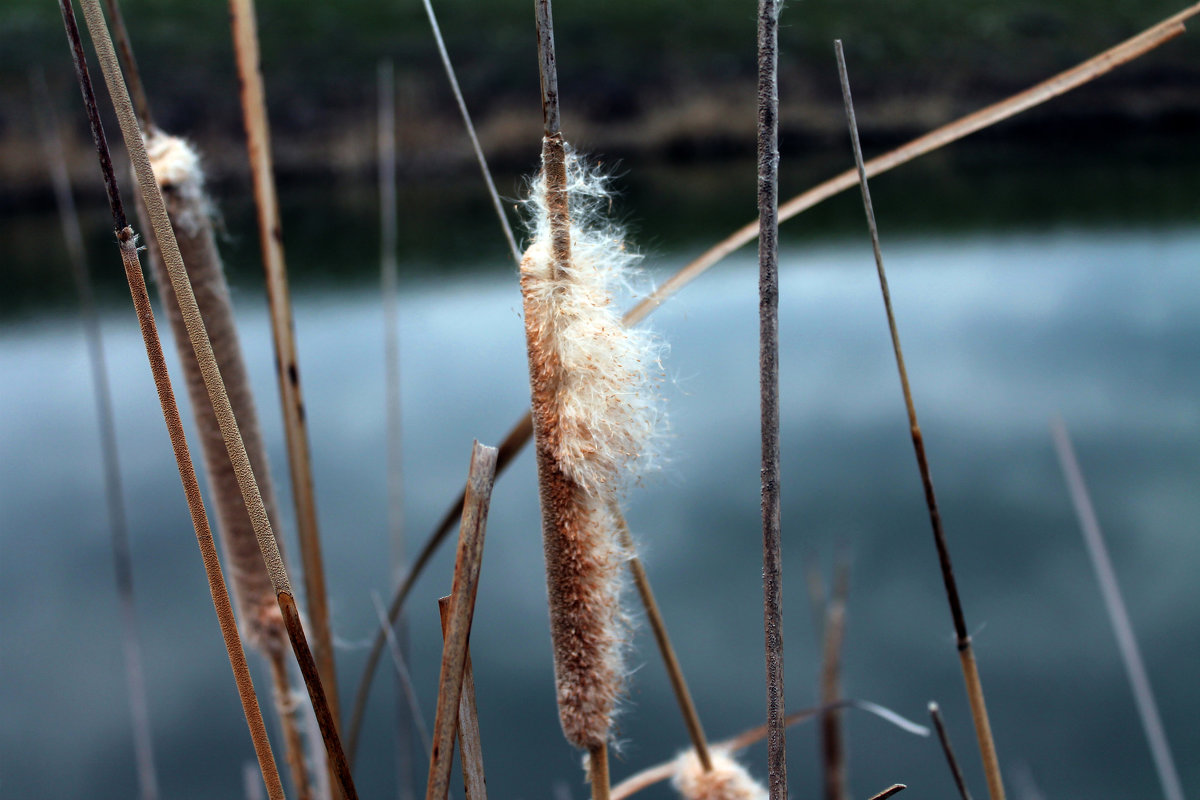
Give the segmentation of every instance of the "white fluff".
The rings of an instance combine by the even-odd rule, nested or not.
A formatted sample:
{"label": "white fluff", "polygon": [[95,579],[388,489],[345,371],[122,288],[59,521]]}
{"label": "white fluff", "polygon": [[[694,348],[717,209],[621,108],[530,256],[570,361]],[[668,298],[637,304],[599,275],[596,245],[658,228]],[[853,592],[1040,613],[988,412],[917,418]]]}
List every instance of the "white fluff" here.
{"label": "white fluff", "polygon": [[712,765],[711,771],[705,772],[694,749],[687,750],[676,759],[672,786],[687,800],[767,800],[768,794],[767,789],[751,777],[746,769],[733,758],[728,751],[712,747],[710,754]]}

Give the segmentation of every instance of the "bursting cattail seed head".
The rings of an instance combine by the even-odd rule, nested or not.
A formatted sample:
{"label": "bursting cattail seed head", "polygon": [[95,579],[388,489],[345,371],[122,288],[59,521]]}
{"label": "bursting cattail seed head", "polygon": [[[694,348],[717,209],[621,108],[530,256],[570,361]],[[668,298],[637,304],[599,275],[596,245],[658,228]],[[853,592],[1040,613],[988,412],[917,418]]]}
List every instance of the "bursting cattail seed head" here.
{"label": "bursting cattail seed head", "polygon": [[560,719],[566,736],[576,747],[590,749],[606,743],[624,675],[621,652],[627,623],[620,607],[621,575],[629,554],[620,543],[615,515],[620,493],[650,464],[652,437],[660,414],[653,390],[659,348],[650,333],[625,327],[614,305],[614,294],[625,289],[638,257],[626,249],[620,229],[604,222],[597,212],[610,201],[603,178],[583,164],[568,147],[565,160],[566,185],[570,206],[570,259],[556,264],[544,169],[533,184],[529,201],[532,239],[520,267],[531,378],[532,401]]}
{"label": "bursting cattail seed head", "polygon": [[746,769],[732,757],[728,751],[712,747],[710,754],[712,769],[706,772],[693,748],[683,753],[676,759],[672,786],[687,800],[766,800],[768,796],[766,788],[752,778]]}

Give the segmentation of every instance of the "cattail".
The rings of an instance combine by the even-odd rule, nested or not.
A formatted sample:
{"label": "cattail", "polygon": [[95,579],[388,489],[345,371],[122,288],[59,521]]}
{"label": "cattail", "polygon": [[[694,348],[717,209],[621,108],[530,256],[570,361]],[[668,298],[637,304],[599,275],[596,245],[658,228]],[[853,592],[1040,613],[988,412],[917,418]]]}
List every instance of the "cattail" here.
{"label": "cattail", "polygon": [[[159,184],[194,291],[266,507],[275,529],[275,499],[249,381],[236,330],[229,290],[215,242],[211,219],[212,207],[204,188],[204,177],[197,152],[183,139],[154,130],[145,138],[146,149]],[[162,302],[172,327],[202,445],[206,472],[217,510],[219,531],[243,634],[251,645],[267,653],[286,652],[287,637],[272,585],[194,352],[156,240],[150,236],[150,260]]]}
{"label": "cattail", "polygon": [[768,793],[765,787],[751,777],[747,770],[731,756],[728,750],[714,747],[710,751],[713,769],[706,771],[694,749],[687,750],[676,759],[672,785],[686,800],[766,800]]}
{"label": "cattail", "polygon": [[658,360],[655,341],[646,331],[625,328],[614,305],[614,293],[626,286],[638,257],[625,249],[622,231],[598,218],[610,197],[603,178],[583,164],[568,148],[565,157],[566,187],[570,209],[570,256],[564,263],[555,257],[545,162],[528,200],[533,238],[520,267],[531,378],[532,400],[560,721],[569,742],[590,751],[605,745],[623,680],[622,647],[626,625],[619,598],[624,563],[630,554],[621,543],[615,509],[622,488],[646,466],[658,410],[650,390]]}

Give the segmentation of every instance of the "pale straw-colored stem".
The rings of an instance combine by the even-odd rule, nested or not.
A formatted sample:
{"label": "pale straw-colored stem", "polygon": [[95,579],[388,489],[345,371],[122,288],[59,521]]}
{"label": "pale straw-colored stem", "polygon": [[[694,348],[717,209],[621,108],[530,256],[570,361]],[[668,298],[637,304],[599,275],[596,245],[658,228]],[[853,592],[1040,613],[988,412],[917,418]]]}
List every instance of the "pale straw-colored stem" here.
{"label": "pale straw-colored stem", "polygon": [[1052,434],[1056,450],[1102,594],[1105,606],[1128,677],[1165,800],[1184,800],[1183,790],[1134,631],[1084,478],[1075,455],[1065,424],[1059,417],[1052,422]]}
{"label": "pale straw-colored stem", "polygon": [[[1099,77],[1150,52],[1184,32],[1184,21],[1200,12],[1198,3],[1149,28],[1141,33],[1049,79],[994,104],[955,120],[867,162],[867,177],[874,177],[1078,88]],[[627,325],[635,325],[702,274],[741,247],[757,238],[758,222],[752,222],[739,229],[681,268],[625,314],[622,321]],[[412,585],[450,531],[462,508],[461,491],[427,538],[418,559],[393,596],[387,610],[392,621],[400,614]],[[852,168],[790,199],[779,206],[780,222],[787,220],[858,184],[857,170]],[[532,416],[526,413],[515,423],[506,436],[498,464],[499,474],[532,438]],[[385,644],[382,632],[376,634],[360,680],[358,693],[363,705]],[[357,699],[354,718],[361,719]]]}
{"label": "pale straw-colored stem", "polygon": [[497,450],[476,441],[473,445],[467,482],[468,490],[461,523],[439,676],[438,691],[426,800],[446,800],[448,791],[470,631],[475,607],[491,495],[494,484]]}
{"label": "pale straw-colored stem", "polygon": [[305,586],[306,604],[313,641],[313,654],[320,672],[331,714],[337,719],[339,706],[333,646],[308,439],[296,341],[283,245],[280,213],[273,173],[269,131],[253,0],[230,0],[231,21],[249,159],[251,166],[261,248],[266,280],[281,405],[285,428],[289,468]]}
{"label": "pale straw-colored stem", "polygon": [[610,800],[611,792],[607,741],[603,741],[597,745],[590,747],[588,755],[588,775],[591,788],[591,800]]}
{"label": "pale straw-colored stem", "polygon": [[60,0],[60,7],[108,195],[123,264],[164,419],[169,435],[207,577],[214,607],[263,779],[271,800],[283,800],[284,794],[244,653],[183,429],[157,331],[138,255],[137,237],[128,225],[112,167],[111,157],[101,123],[74,13],[69,0]]}
{"label": "pale straw-colored stem", "polygon": [[956,635],[956,642],[991,800],[1004,800],[1005,796],[1000,769],[981,682],[969,635],[936,496],[920,426],[917,417],[891,300],[861,147],[841,40],[836,40],[835,49],[849,132],[882,296],[909,424],[912,443],[922,484],[945,590]]}
{"label": "pale straw-colored stem", "polygon": [[309,693],[328,752],[347,800],[353,800],[357,797],[332,716],[306,639],[287,574],[219,368],[192,290],[166,210],[163,198],[155,179],[112,45],[98,0],[83,0],[84,13],[137,177],[140,190],[153,226],[211,400],[275,593],[280,612]]}
{"label": "pale straw-colored stem", "polygon": [[372,600],[381,629],[385,634],[389,652],[400,689],[403,693],[406,701],[406,708],[409,710],[419,736],[426,760],[430,758],[432,750],[432,741],[429,730],[426,726],[408,665],[392,626],[388,621],[386,611],[378,594],[372,591]]}

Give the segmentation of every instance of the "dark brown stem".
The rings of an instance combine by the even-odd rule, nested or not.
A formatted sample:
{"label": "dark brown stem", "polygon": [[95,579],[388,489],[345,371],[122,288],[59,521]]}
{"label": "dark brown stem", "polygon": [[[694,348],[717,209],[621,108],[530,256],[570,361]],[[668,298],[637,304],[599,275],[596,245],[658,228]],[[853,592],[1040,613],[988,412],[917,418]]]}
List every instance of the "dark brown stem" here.
{"label": "dark brown stem", "polygon": [[945,727],[937,702],[930,702],[929,709],[931,718],[956,786],[962,800],[971,800],[971,796],[965,782],[961,768],[955,755]]}
{"label": "dark brown stem", "polygon": [[944,585],[952,616],[958,648],[991,800],[1004,800],[1004,792],[993,738],[977,667],[974,657],[937,502],[921,431],[917,418],[890,295],[856,122],[842,45],[839,39],[835,45],[845,109],[869,232],[909,423],[912,441],[922,483]]}
{"label": "dark brown stem", "polygon": [[176,461],[209,585],[210,592],[242,706],[265,785],[271,800],[283,800],[284,794],[234,616],[171,384],[138,256],[137,237],[132,228],[128,226],[83,52],[81,39],[70,0],[60,0],[60,6],[82,95],[107,192],[122,260],[164,418]]}
{"label": "dark brown stem", "polygon": [[275,704],[285,742],[285,757],[297,800],[310,800],[313,796],[304,755],[304,748],[299,726],[296,719],[295,704],[291,690],[291,677],[288,672],[288,662],[285,649],[278,648],[265,653],[269,666],[274,687]]}
{"label": "dark brown stem", "polygon": [[473,446],[455,565],[447,627],[439,677],[439,687],[426,800],[446,800],[448,790],[470,632],[478,586],[490,500],[496,472],[497,449],[479,444],[476,440]]}
{"label": "dark brown stem", "polygon": [[758,10],[758,157],[760,374],[761,438],[761,485],[764,637],[766,669],[768,738],[768,785],[770,800],[787,800],[783,642],[779,416],[778,267],[778,111],[777,56],[779,6],[775,0],[760,0]]}
{"label": "dark brown stem", "polygon": [[[466,800],[486,800],[486,785],[472,665],[468,646],[464,656],[462,688],[458,710],[457,729]],[[443,639],[448,637],[452,597],[440,597],[438,603]]]}
{"label": "dark brown stem", "polygon": [[[831,704],[841,697],[840,675],[845,624],[846,600],[848,589],[848,565],[843,561],[838,566],[832,595],[827,608],[823,627],[824,641],[820,693],[822,704]],[[845,800],[847,793],[845,751],[842,728],[842,710],[836,709],[822,713],[820,740],[821,744],[825,800]]]}
{"label": "dark brown stem", "polygon": [[893,796],[906,789],[908,787],[903,784],[893,784],[893,785],[873,796],[870,800],[884,800]]}

